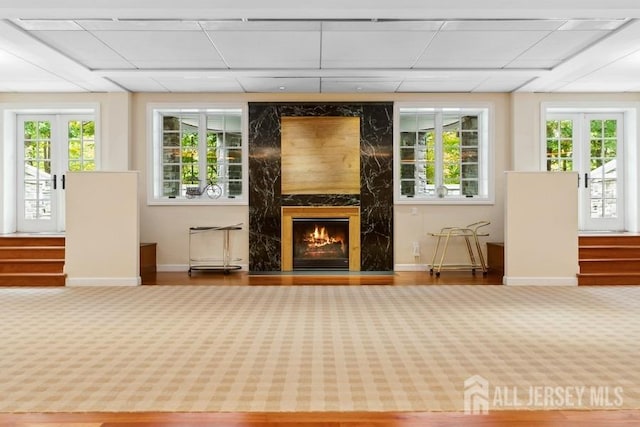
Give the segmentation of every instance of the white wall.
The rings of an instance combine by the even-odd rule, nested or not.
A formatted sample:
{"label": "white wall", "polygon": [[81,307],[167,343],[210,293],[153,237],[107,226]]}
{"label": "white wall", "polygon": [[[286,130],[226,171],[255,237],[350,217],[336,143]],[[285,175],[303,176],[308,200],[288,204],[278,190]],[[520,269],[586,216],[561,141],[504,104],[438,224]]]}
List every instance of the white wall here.
{"label": "white wall", "polygon": [[[560,93],[556,94],[534,93],[514,93],[512,97],[512,128],[513,154],[512,158],[513,170],[520,171],[535,171],[540,170],[543,153],[542,148],[542,131],[541,116],[543,105],[550,106],[572,106],[576,108],[612,108],[629,111],[625,114],[625,150],[624,154],[625,164],[625,182],[628,184],[624,190],[625,204],[625,230],[632,232],[640,232],[640,183],[638,179],[638,169],[640,165],[640,152],[638,148],[640,135],[640,93],[610,93],[596,94]],[[631,113],[632,108],[636,109],[635,115]]]}
{"label": "white wall", "polygon": [[576,275],[579,271],[578,258],[578,194],[576,190],[577,172],[507,172],[506,177],[505,208],[505,268],[504,285],[577,285]]}
{"label": "white wall", "polygon": [[512,127],[513,156],[512,160],[513,170],[524,171],[535,171],[540,170],[541,152],[541,107],[543,103],[572,103],[585,106],[589,105],[596,106],[630,104],[640,102],[640,93],[580,94],[570,93],[554,94],[532,93],[513,93],[512,98],[512,110],[511,117]]}
{"label": "white wall", "polygon": [[[100,106],[101,122],[100,128],[102,167],[106,170],[140,170],[139,195],[141,222],[141,241],[158,242],[158,264],[161,269],[182,269],[188,264],[188,227],[196,225],[211,225],[248,222],[248,206],[146,206],[147,165],[146,160],[147,129],[146,103],[277,102],[363,102],[370,101],[455,102],[466,101],[491,103],[495,106],[494,141],[495,204],[454,206],[440,205],[397,205],[394,210],[395,245],[395,265],[404,269],[422,269],[429,263],[435,241],[426,234],[447,225],[466,224],[482,219],[491,221],[489,241],[502,241],[504,237],[504,170],[537,171],[540,159],[540,106],[542,102],[570,101],[591,102],[640,102],[640,94],[537,94],[527,93],[505,94],[156,94],[150,93],[138,94],[113,93],[109,94],[0,94],[0,104],[28,106],[61,103],[96,103]],[[246,228],[235,235],[233,243],[237,255],[245,260],[241,263],[248,264],[248,232]],[[6,224],[15,207],[7,204],[7,192],[3,190],[3,196],[0,200],[0,225]],[[414,257],[412,250],[414,240],[420,243],[420,257]],[[463,249],[450,251],[453,263],[457,253],[463,259],[466,253]],[[1,154],[11,141],[3,139]],[[640,194],[636,194],[632,203],[640,204]],[[5,164],[0,158],[0,174],[4,173]],[[11,232],[4,225],[0,232]]]}
{"label": "white wall", "polygon": [[10,233],[16,231],[16,212],[15,181],[16,171],[15,148],[15,113],[26,110],[50,111],[63,109],[94,108],[98,109],[100,117],[99,126],[96,130],[96,136],[100,144],[100,162],[102,170],[129,170],[131,166],[130,143],[131,124],[130,119],[130,95],[126,93],[92,94],[78,93],[65,94],[59,93],[29,94],[0,93],[0,126],[2,137],[0,141],[0,178],[2,194],[0,198],[0,233]]}
{"label": "white wall", "polygon": [[66,203],[66,224],[65,270],[67,286],[124,285],[140,285],[139,260],[139,227],[138,172],[69,172],[67,176]]}
{"label": "white wall", "polygon": [[[395,264],[398,269],[425,269],[435,243],[426,233],[453,224],[465,225],[482,219],[492,221],[490,240],[501,241],[503,233],[503,171],[509,167],[509,126],[510,98],[507,94],[388,94],[373,95],[357,94],[196,94],[134,94],[133,99],[133,167],[141,172],[141,241],[157,242],[157,260],[159,270],[183,270],[188,263],[188,230],[190,226],[235,224],[244,221],[245,229],[233,235],[234,254],[242,258],[241,264],[248,265],[248,206],[147,206],[145,197],[148,168],[146,146],[149,137],[145,126],[148,103],[172,103],[176,102],[195,103],[228,102],[333,102],[400,101],[453,103],[458,102],[488,102],[494,104],[494,140],[495,204],[489,205],[444,206],[428,205],[399,205],[394,208],[394,230]],[[466,256],[466,249],[451,248],[451,260]],[[417,240],[420,245],[420,257],[416,258],[412,252],[412,242]]]}

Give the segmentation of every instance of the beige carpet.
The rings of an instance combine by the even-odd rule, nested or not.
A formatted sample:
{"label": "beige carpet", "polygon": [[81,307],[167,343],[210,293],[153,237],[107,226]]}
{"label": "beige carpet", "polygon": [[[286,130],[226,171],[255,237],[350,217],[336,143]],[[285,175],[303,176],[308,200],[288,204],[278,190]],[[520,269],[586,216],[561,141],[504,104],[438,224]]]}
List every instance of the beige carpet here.
{"label": "beige carpet", "polygon": [[510,409],[505,401],[495,401],[495,390],[518,387],[520,407],[528,407],[525,394],[529,386],[565,389],[576,386],[599,387],[600,392],[623,389],[623,402],[612,402],[623,408],[640,408],[640,287],[529,288],[460,286],[360,287],[327,286],[308,287],[153,287],[127,288],[0,288],[0,412],[117,411],[462,411],[465,379],[476,374],[489,381],[493,409]]}

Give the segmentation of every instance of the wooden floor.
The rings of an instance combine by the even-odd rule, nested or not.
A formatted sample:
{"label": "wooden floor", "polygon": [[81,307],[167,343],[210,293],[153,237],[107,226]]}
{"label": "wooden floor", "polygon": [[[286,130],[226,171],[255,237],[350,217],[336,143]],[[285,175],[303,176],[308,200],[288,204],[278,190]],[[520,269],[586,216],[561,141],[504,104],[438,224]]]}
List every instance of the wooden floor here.
{"label": "wooden floor", "polygon": [[[540,427],[573,426],[577,427],[630,426],[640,426],[640,410],[606,411],[493,411],[487,415],[470,416],[459,413],[436,412],[428,413],[370,413],[366,412],[326,413],[88,413],[66,414],[0,414],[0,427],[203,427],[208,426],[219,427],[388,427]],[[288,274],[255,275],[245,272],[234,272],[225,275],[219,272],[194,272],[191,277],[185,272],[159,272],[146,277],[146,283],[150,285],[201,285],[205,286],[298,285],[390,285],[395,286],[420,285],[501,285],[501,276],[491,273],[484,278],[481,274],[473,275],[469,272],[448,271],[437,278],[426,272],[396,272],[392,274],[374,274],[370,273],[333,275],[323,274],[314,275]]]}
{"label": "wooden floor", "polygon": [[207,426],[242,427],[434,427],[543,427],[571,426],[575,427],[640,426],[640,411],[626,411],[495,411],[485,415],[465,415],[461,413],[320,413],[141,413],[131,413],[35,414],[0,415],[0,427],[203,427]]}
{"label": "wooden floor", "polygon": [[144,285],[227,285],[231,286],[270,285],[388,285],[400,286],[405,285],[501,285],[502,276],[490,273],[486,277],[479,273],[474,275],[469,271],[450,271],[442,272],[440,277],[435,277],[424,271],[418,272],[393,272],[376,274],[371,272],[336,274],[321,273],[316,275],[306,274],[279,273],[267,274],[252,274],[243,271],[231,272],[227,274],[214,271],[194,271],[190,277],[186,272],[160,272],[145,276]]}

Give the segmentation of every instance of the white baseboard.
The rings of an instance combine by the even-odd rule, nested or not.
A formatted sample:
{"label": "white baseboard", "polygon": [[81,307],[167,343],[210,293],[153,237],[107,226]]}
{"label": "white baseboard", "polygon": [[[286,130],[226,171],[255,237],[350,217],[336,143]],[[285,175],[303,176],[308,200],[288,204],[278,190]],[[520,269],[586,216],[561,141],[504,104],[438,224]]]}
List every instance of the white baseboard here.
{"label": "white baseboard", "polygon": [[425,264],[395,264],[394,267],[394,271],[427,271],[429,268],[429,266]]}
{"label": "white baseboard", "polygon": [[66,286],[70,287],[79,286],[77,287],[84,286],[137,286],[141,285],[141,278],[139,277],[116,277],[112,278],[108,277],[103,277],[93,278],[89,277],[72,278],[66,277]]}
{"label": "white baseboard", "polygon": [[503,281],[503,285],[518,286],[577,286],[578,282],[577,277],[510,277],[504,276]]}
{"label": "white baseboard", "polygon": [[190,267],[186,264],[158,264],[156,268],[157,272],[187,272],[189,268]]}

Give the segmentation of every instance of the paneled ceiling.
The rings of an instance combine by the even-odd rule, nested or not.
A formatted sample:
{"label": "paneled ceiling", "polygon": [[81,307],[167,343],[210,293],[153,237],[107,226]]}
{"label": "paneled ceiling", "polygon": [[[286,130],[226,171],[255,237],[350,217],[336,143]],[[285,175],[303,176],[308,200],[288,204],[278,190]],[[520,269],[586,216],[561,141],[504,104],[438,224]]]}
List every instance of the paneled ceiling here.
{"label": "paneled ceiling", "polygon": [[351,93],[404,92],[640,92],[640,0],[539,0],[535,1],[473,0],[444,1],[412,0],[381,1],[377,0],[324,0],[321,6],[309,6],[298,0],[237,0],[233,1],[187,0],[108,0],[78,1],[23,0],[10,6],[0,5],[0,92],[269,92]]}

